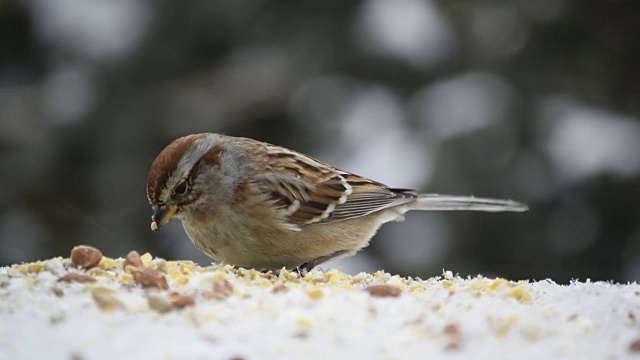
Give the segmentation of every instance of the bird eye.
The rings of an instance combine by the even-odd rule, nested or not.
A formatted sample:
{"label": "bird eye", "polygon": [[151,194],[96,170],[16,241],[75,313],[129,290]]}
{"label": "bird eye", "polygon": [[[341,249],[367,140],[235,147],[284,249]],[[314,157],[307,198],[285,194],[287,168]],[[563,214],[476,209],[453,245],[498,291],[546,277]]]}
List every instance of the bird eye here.
{"label": "bird eye", "polygon": [[173,192],[177,195],[184,195],[187,193],[188,187],[186,181],[184,181],[182,182],[174,188]]}

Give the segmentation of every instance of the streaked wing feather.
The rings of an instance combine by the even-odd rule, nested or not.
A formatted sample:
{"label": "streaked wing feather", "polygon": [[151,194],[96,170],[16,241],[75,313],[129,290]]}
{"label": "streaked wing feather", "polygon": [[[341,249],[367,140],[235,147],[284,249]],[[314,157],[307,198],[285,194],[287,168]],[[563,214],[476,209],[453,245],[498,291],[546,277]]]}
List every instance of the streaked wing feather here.
{"label": "streaked wing feather", "polygon": [[353,174],[346,173],[314,159],[287,149],[273,146],[268,149],[268,163],[271,169],[257,180],[257,184],[275,207],[281,211],[283,219],[296,226],[301,226],[314,223],[344,220],[367,215],[385,208],[411,201],[417,196],[408,190],[392,190],[384,185]]}
{"label": "streaked wing feather", "polygon": [[394,189],[390,189],[381,184],[372,182],[376,187],[375,189],[370,186],[364,189],[358,187],[354,187],[354,191],[346,203],[336,208],[331,218],[333,220],[342,220],[364,216],[380,210],[405,203],[412,201],[417,196],[410,191],[403,189],[399,191]]}

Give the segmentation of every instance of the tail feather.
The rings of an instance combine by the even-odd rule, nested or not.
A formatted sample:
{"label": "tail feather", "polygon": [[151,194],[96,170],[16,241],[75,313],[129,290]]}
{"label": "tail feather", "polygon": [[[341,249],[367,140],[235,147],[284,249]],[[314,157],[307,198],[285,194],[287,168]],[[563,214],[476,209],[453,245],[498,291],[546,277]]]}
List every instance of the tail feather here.
{"label": "tail feather", "polygon": [[480,198],[470,196],[457,196],[433,194],[422,194],[417,197],[416,201],[412,203],[412,209],[419,210],[446,211],[475,211],[498,212],[508,211],[515,212],[522,212],[528,210],[528,205],[511,200]]}

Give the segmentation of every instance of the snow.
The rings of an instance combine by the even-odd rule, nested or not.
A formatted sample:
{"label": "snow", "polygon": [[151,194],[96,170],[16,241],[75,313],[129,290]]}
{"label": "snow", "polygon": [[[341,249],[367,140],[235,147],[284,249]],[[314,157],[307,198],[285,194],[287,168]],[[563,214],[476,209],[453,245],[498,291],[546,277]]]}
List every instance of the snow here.
{"label": "snow", "polygon": [[[604,358],[616,359],[637,356],[632,344],[640,339],[640,285],[585,281],[562,286],[549,280],[532,282],[478,277],[462,278],[449,271],[428,280],[404,278],[380,271],[373,274],[346,275],[338,270],[312,271],[303,276],[285,271],[275,275],[221,265],[202,267],[187,261],[167,261],[143,256],[144,265],[162,270],[169,283],[169,290],[142,289],[122,266],[122,259],[103,259],[98,267],[87,270],[73,268],[68,259],[56,258],[41,262],[0,268],[0,359],[120,359],[125,358],[170,359],[372,358],[489,359],[511,358],[528,359],[563,358],[571,359]],[[150,306],[149,296],[169,299],[172,293],[194,298],[195,305],[162,313]],[[399,296],[376,297],[364,289],[382,284],[402,290]],[[79,272],[96,278],[94,283],[60,282],[59,277],[69,272]],[[101,308],[95,300],[95,293],[107,293],[121,305]]]}

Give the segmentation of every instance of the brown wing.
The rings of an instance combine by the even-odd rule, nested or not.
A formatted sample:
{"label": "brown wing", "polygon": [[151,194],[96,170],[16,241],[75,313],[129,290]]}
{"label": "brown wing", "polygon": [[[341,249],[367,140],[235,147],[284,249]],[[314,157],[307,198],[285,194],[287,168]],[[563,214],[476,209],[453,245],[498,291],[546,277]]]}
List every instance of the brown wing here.
{"label": "brown wing", "polygon": [[391,189],[384,185],[353,174],[345,174],[344,177],[353,190],[348,197],[346,202],[336,207],[331,217],[332,220],[341,220],[364,216],[383,209],[412,201],[417,196],[413,189]]}
{"label": "brown wing", "polygon": [[291,225],[300,226],[321,222],[339,221],[363,216],[393,206],[411,201],[416,195],[405,190],[392,190],[384,185],[359,176],[341,171],[321,162],[301,154],[283,148],[273,147],[268,154],[269,171],[261,175],[256,182],[258,186],[273,205],[282,212],[283,216]]}

